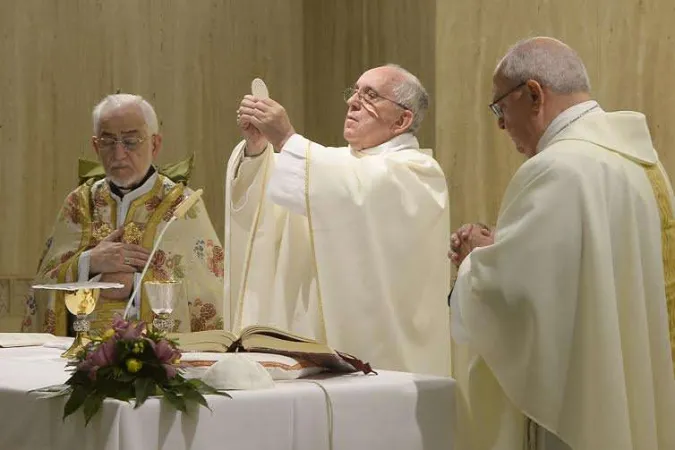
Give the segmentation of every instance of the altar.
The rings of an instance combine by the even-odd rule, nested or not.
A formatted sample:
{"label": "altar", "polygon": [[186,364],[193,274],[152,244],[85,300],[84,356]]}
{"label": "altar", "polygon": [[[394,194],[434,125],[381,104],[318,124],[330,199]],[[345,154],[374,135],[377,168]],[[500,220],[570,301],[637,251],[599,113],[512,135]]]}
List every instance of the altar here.
{"label": "altar", "polygon": [[57,449],[125,450],[176,449],[294,450],[452,450],[456,419],[455,410],[456,387],[454,379],[397,372],[379,371],[378,375],[319,376],[309,379],[276,382],[274,388],[248,391],[230,391],[232,398],[206,396],[211,410],[191,406],[187,416],[158,399],[151,399],[134,411],[133,404],[107,399],[98,415],[85,427],[83,413],[79,411],[62,421],[65,398],[39,399],[30,390],[64,382],[70,374],[64,370],[66,361],[58,356],[63,350],[46,347],[24,347],[19,348],[0,348],[0,449],[22,450]]}

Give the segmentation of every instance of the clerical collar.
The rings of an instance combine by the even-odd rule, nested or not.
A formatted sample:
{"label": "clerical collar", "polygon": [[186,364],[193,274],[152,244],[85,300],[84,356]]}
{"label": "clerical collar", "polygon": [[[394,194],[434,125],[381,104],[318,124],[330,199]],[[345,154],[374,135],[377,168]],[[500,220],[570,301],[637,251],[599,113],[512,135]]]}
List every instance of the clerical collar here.
{"label": "clerical collar", "polygon": [[556,135],[589,112],[594,111],[603,111],[595,100],[590,100],[572,106],[561,113],[551,122],[537,144],[537,153],[538,153],[545,149],[551,142]]}
{"label": "clerical collar", "polygon": [[145,184],[152,176],[157,170],[151,165],[148,171],[144,177],[141,181],[133,185],[129,188],[122,188],[114,184],[111,180],[107,180],[111,192],[121,199],[132,192]]}
{"label": "clerical collar", "polygon": [[374,147],[357,151],[358,154],[370,155],[391,153],[409,148],[419,149],[419,143],[416,137],[411,133],[404,133],[399,135],[384,143]]}

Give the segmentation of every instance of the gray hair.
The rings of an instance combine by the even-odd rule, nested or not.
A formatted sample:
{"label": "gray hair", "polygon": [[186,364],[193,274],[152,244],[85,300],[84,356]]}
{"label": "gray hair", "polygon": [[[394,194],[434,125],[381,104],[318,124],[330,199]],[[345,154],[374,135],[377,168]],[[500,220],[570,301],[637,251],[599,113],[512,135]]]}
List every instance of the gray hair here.
{"label": "gray hair", "polygon": [[523,83],[531,79],[559,94],[569,94],[581,92],[590,92],[590,83],[586,68],[578,54],[570,47],[558,40],[546,37],[535,37],[520,41],[511,47],[499,63],[495,72],[515,84]]}
{"label": "gray hair", "polygon": [[396,64],[387,64],[386,67],[394,68],[403,75],[403,80],[393,88],[393,93],[396,101],[402,105],[410,109],[413,114],[413,118],[412,123],[408,131],[412,133],[416,133],[420,126],[427,110],[429,106],[429,96],[426,90],[418,78],[407,70]]}
{"label": "gray hair", "polygon": [[153,107],[144,99],[138,95],[120,93],[118,94],[109,95],[94,107],[92,115],[94,135],[98,136],[100,129],[100,121],[103,113],[110,109],[114,109],[130,105],[138,105],[143,115],[150,134],[158,134],[159,130],[158,119]]}

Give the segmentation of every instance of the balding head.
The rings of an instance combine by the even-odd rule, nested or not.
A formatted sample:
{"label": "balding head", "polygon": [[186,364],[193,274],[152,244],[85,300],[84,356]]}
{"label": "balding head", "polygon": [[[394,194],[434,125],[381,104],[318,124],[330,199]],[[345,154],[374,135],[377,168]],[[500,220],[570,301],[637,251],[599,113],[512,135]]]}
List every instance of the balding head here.
{"label": "balding head", "polygon": [[576,52],[561,41],[548,37],[535,37],[518,42],[509,49],[496,68],[495,73],[510,82],[517,84],[531,80],[537,81],[543,86],[558,94],[586,93],[590,92],[590,83],[586,69],[582,61]]}
{"label": "balding head", "polygon": [[374,147],[390,140],[396,136],[407,132],[414,133],[418,130],[428,106],[429,100],[428,94],[418,79],[411,73],[397,65],[390,64],[371,69],[362,74],[353,87],[346,101],[349,106],[344,125],[344,137],[353,149],[359,150]]}
{"label": "balding head", "polygon": [[564,111],[576,104],[590,100],[590,84],[585,66],[575,51],[565,44],[553,38],[537,37],[521,41],[511,47],[498,64],[493,77],[493,100],[491,108],[498,118],[499,127],[506,130],[519,151],[530,158],[536,154],[539,141],[551,122]]}

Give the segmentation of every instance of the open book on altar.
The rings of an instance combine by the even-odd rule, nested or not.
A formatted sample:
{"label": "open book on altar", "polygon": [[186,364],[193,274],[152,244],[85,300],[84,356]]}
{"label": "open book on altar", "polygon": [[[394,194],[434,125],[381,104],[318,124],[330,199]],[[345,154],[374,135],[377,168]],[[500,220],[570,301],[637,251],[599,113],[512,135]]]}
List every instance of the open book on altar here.
{"label": "open book on altar", "polygon": [[329,371],[347,373],[361,371],[366,374],[373,372],[370,365],[350,355],[334,350],[327,345],[314,340],[293,334],[276,328],[256,325],[252,325],[243,329],[238,336],[226,330],[214,330],[186,333],[171,333],[168,337],[177,341],[180,349],[185,352],[247,352],[279,354],[306,361]]}

